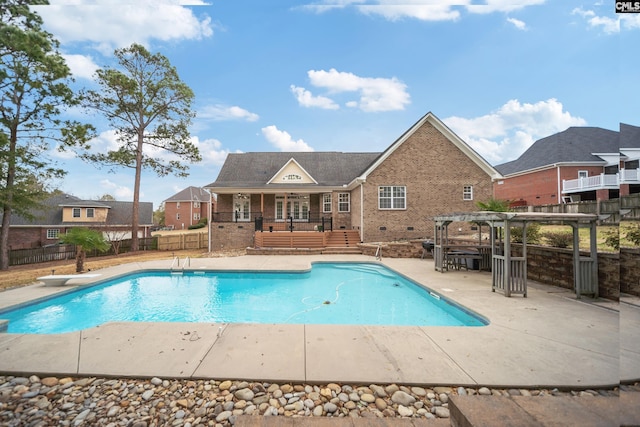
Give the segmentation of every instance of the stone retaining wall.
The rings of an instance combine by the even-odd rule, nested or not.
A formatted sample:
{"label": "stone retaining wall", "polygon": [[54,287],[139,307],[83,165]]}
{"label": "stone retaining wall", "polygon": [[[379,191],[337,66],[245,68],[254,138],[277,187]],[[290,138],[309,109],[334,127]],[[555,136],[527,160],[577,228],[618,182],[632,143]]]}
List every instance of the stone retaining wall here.
{"label": "stone retaining wall", "polygon": [[[391,258],[421,258],[423,253],[422,244],[423,240],[410,240],[412,241],[398,242],[392,242],[376,244],[375,243],[361,244],[358,245],[364,255],[371,256],[375,256],[378,249],[380,246],[382,253],[382,257]],[[431,253],[427,252],[424,258],[432,258]]]}
{"label": "stone retaining wall", "polygon": [[252,247],[254,243],[254,224],[250,222],[245,223],[213,223],[211,230],[211,251],[217,251],[229,249],[244,249],[248,247]]}
{"label": "stone retaining wall", "polygon": [[[640,249],[627,249],[623,248],[620,255],[612,253],[598,253],[599,291],[601,297],[618,301],[620,291],[635,295],[640,296]],[[529,279],[542,283],[561,287],[573,290],[573,250],[541,246],[527,245],[527,270]],[[383,258],[422,258],[422,240],[410,240],[412,241],[374,244],[363,244],[359,245],[364,255],[375,256],[377,249],[381,246]],[[459,244],[477,244],[477,241],[453,240]],[[521,253],[521,245],[513,244],[513,249],[516,255]],[[432,253],[426,252],[425,258],[432,258]],[[589,256],[585,251],[582,256]]]}
{"label": "stone retaining wall", "polygon": [[630,249],[632,248],[620,248],[620,292],[629,294],[640,297],[640,249],[638,248]]}

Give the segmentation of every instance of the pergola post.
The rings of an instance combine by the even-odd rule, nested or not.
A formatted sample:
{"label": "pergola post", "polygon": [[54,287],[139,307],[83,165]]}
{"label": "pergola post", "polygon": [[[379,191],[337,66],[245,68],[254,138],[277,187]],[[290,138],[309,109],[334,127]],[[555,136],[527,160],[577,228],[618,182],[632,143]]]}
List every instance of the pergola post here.
{"label": "pergola post", "polygon": [[590,227],[590,255],[592,262],[591,268],[593,284],[594,294],[594,298],[598,298],[599,294],[598,265],[597,248],[597,230],[595,221],[591,221],[589,225]]}
{"label": "pergola post", "polygon": [[579,300],[581,297],[581,287],[580,266],[579,231],[579,227],[577,222],[572,222],[571,224],[573,232],[573,259],[574,281],[574,291],[576,292],[576,296]]}
{"label": "pergola post", "polygon": [[504,258],[505,262],[504,267],[504,275],[503,277],[505,281],[504,286],[505,297],[511,297],[511,257],[510,234],[510,229],[509,220],[505,218],[504,225]]}

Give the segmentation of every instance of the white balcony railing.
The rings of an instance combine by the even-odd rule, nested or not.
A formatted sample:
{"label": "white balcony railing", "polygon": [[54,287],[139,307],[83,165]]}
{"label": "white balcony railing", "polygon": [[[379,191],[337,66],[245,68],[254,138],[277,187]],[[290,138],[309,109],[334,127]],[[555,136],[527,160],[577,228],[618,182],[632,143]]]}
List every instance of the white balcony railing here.
{"label": "white balcony railing", "polygon": [[640,183],[640,169],[621,169],[620,174],[620,183],[633,183],[635,184]]}
{"label": "white balcony railing", "polygon": [[563,193],[572,193],[592,190],[605,189],[612,189],[619,188],[620,184],[640,184],[640,169],[621,169],[619,173],[615,174],[604,174],[570,180],[563,180]]}

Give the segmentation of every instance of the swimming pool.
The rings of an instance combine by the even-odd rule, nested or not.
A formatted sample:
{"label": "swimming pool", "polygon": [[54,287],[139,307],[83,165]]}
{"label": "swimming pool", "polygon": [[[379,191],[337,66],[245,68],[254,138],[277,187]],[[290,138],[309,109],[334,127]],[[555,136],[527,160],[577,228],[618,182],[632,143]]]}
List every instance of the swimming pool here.
{"label": "swimming pool", "polygon": [[401,326],[409,325],[428,326],[482,326],[488,324],[485,319],[381,265],[369,263],[314,263],[310,271],[288,272],[188,271],[178,274],[167,271],[146,271],[125,276],[17,309],[0,313],[0,318],[9,320],[8,333],[39,333],[46,334],[78,331],[112,321],[156,322],[252,323],[329,324],[355,324]]}

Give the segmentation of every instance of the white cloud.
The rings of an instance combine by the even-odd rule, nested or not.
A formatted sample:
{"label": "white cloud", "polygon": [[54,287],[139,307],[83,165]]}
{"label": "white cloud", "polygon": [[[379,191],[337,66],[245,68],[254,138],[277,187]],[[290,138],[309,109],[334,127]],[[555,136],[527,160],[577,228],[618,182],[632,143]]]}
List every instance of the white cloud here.
{"label": "white cloud", "polygon": [[[114,196],[116,200],[122,200],[126,201],[133,200],[133,191],[130,187],[123,186],[113,182],[108,179],[104,179],[100,181],[100,186],[104,191],[104,192]],[[145,196],[141,193],[141,199]]]}
{"label": "white cloud", "polygon": [[406,90],[407,86],[395,77],[390,79],[386,78],[380,78],[360,77],[352,73],[344,72],[340,72],[335,69],[330,69],[329,71],[319,70],[311,70],[307,72],[312,85],[327,89],[330,93],[335,94],[347,92],[356,92],[360,95],[357,101],[352,100],[346,103],[347,106],[360,108],[362,111],[371,112],[403,110],[405,106],[410,103],[410,96]]}
{"label": "white cloud", "polygon": [[281,151],[286,152],[305,152],[314,151],[314,149],[301,139],[294,141],[290,134],[285,131],[280,130],[274,125],[273,125],[262,128],[262,133],[267,140]]}
{"label": "white cloud", "polygon": [[81,55],[77,54],[63,54],[63,56],[74,77],[82,78],[92,80],[94,74],[99,67],[93,60],[90,56]]}
{"label": "white cloud", "polygon": [[206,165],[221,166],[225,160],[230,151],[222,148],[222,143],[216,139],[209,139],[201,140],[197,137],[192,137],[191,142],[197,146],[202,157],[202,161],[201,165]]}
{"label": "white cloud", "polygon": [[525,7],[544,4],[547,0],[520,0],[516,1],[510,0],[485,0],[485,4],[475,4],[465,6],[470,13],[485,14],[497,12],[509,12],[525,8]]}
{"label": "white cloud", "polygon": [[591,10],[587,10],[580,8],[575,8],[572,12],[573,15],[578,15],[583,17],[588,22],[589,26],[596,28],[600,28],[605,34],[616,34],[620,32],[620,23],[621,19],[617,17],[613,18],[605,16],[598,16],[595,11]]}
{"label": "white cloud", "polygon": [[362,0],[324,0],[324,1],[308,4],[302,8],[318,13],[323,13],[331,10],[352,7],[365,15],[379,15],[390,21],[397,21],[403,19],[416,19],[424,21],[457,21],[461,16],[460,10],[464,7],[469,13],[482,14],[501,12],[509,12],[525,8],[525,7],[544,4],[547,0],[520,0],[516,1],[510,0],[487,0],[482,4],[472,4],[472,0],[372,0],[368,1]]}
{"label": "white cloud", "polygon": [[574,117],[568,112],[563,110],[563,105],[555,99],[550,99],[532,104],[511,100],[495,111],[487,115],[470,119],[453,116],[443,120],[453,131],[470,145],[477,152],[482,153],[486,160],[493,164],[500,164],[518,157],[537,140],[564,130],[571,126],[586,126],[586,121],[579,117]]}
{"label": "white cloud", "polygon": [[525,30],[527,29],[526,25],[527,24],[522,21],[514,18],[507,18],[507,21],[514,25],[517,29],[521,30]]}
{"label": "white cloud", "polygon": [[622,26],[625,29],[640,29],[640,14],[625,14],[620,17]]}
{"label": "white cloud", "polygon": [[[397,21],[406,18],[411,18],[426,21],[454,21],[460,18],[460,12],[452,9],[452,5],[440,4],[424,4],[424,1],[419,4],[388,4],[382,1],[380,5],[368,5],[356,6],[361,13],[368,15],[379,15],[391,21]],[[459,4],[462,2],[455,2]]]}
{"label": "white cloud", "polygon": [[208,119],[216,121],[241,120],[252,122],[259,120],[259,115],[237,106],[228,106],[219,104],[206,106],[199,111],[196,116],[200,119]]}
{"label": "white cloud", "polygon": [[46,6],[33,6],[43,18],[45,28],[56,36],[62,43],[79,42],[91,42],[94,48],[107,55],[112,53],[114,49],[129,46],[133,41],[147,46],[150,40],[155,39],[164,41],[188,39],[198,39],[211,36],[213,31],[210,17],[196,17],[192,10],[175,2],[157,2],[153,0],[139,0],[119,3],[116,8],[112,1],[102,0],[89,4],[77,2],[61,2]]}
{"label": "white cloud", "polygon": [[339,109],[339,105],[335,103],[332,99],[322,96],[315,96],[309,91],[301,87],[298,87],[294,85],[291,85],[290,88],[292,92],[295,96],[299,104],[304,107],[316,107],[324,109]]}

